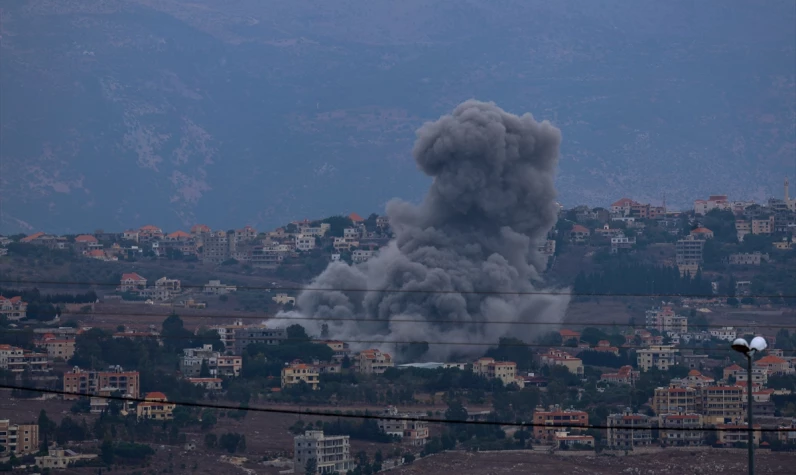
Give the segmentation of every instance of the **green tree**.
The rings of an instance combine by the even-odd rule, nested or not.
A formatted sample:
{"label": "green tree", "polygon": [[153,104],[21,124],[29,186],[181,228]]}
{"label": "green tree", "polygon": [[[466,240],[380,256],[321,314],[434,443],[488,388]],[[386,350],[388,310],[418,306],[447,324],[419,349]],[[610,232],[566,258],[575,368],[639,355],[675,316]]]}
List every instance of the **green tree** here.
{"label": "green tree", "polygon": [[211,375],[207,360],[203,358],[201,365],[199,377],[204,378],[209,378]]}
{"label": "green tree", "polygon": [[315,458],[312,458],[308,459],[305,465],[305,475],[316,475],[317,473],[317,462]]}
{"label": "green tree", "polygon": [[113,462],[115,453],[114,452],[114,447],[112,441],[107,439],[101,444],[101,459],[105,464],[110,466]]}
{"label": "green tree", "polygon": [[218,440],[216,435],[212,433],[209,433],[205,435],[204,440],[205,446],[209,449],[215,449],[217,445]]}

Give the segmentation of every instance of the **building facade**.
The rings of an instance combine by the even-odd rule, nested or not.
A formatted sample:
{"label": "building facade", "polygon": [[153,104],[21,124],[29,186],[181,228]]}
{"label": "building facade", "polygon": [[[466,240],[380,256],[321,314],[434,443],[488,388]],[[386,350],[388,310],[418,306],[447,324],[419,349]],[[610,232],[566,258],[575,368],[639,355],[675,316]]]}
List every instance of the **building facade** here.
{"label": "building facade", "polygon": [[37,424],[13,424],[9,419],[0,420],[0,446],[4,447],[3,455],[12,454],[19,456],[37,452],[39,449],[39,429]]}
{"label": "building facade", "polygon": [[314,460],[317,474],[345,473],[354,469],[355,465],[350,455],[350,436],[325,436],[323,431],[307,431],[302,435],[294,436],[294,473],[306,473],[306,468],[309,461]]}
{"label": "building facade", "polygon": [[645,415],[634,413],[628,408],[626,411],[620,414],[609,414],[608,421],[607,441],[609,446],[615,449],[626,450],[631,450],[636,447],[645,447],[651,445],[652,441],[652,429],[651,419]]}

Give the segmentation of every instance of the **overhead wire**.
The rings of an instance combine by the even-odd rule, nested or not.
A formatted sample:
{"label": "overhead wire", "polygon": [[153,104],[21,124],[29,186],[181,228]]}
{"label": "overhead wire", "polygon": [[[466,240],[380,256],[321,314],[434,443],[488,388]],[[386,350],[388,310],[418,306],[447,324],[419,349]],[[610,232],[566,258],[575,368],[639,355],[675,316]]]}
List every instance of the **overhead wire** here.
{"label": "overhead wire", "polygon": [[[644,429],[637,426],[617,426],[586,424],[572,424],[564,423],[552,425],[532,422],[474,421],[425,417],[398,416],[371,414],[354,414],[295,409],[271,408],[252,406],[234,406],[186,401],[166,401],[170,404],[187,407],[227,410],[239,410],[277,414],[341,418],[351,418],[373,420],[383,420],[406,421],[448,424],[461,424],[518,427],[523,428],[539,428],[618,429],[635,430]],[[163,402],[158,400],[135,397],[87,394],[54,389],[12,385],[0,382],[0,389],[27,391],[65,396],[100,398],[110,400],[141,403],[150,402]],[[754,430],[762,432],[796,432],[796,428],[763,428]],[[664,427],[665,431],[686,431],[695,432],[694,428],[678,427]],[[697,430],[702,431],[718,431],[723,430],[715,427],[705,427]]]}

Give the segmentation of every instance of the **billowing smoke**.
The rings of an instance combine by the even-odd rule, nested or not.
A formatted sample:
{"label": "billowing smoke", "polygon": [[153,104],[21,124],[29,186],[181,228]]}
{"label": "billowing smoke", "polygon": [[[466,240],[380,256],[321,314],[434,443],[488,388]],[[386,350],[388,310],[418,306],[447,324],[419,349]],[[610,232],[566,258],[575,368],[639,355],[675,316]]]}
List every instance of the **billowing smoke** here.
{"label": "billowing smoke", "polygon": [[[279,314],[277,324],[290,324],[290,316],[318,319],[297,321],[317,336],[323,323],[327,323],[330,337],[354,341],[353,348],[375,347],[388,351],[407,351],[404,342],[430,342],[428,352],[420,359],[433,360],[481,354],[486,350],[482,343],[496,343],[503,335],[527,340],[552,326],[525,324],[521,322],[561,322],[569,297],[538,294],[543,284],[539,275],[547,259],[536,250],[557,218],[554,181],[561,138],[559,130],[548,122],[536,122],[530,114],[515,116],[492,104],[471,100],[456,107],[452,114],[421,126],[413,151],[419,169],[434,179],[422,203],[417,206],[394,198],[385,209],[396,237],[372,259],[360,265],[332,262],[297,298],[298,311]],[[456,345],[435,344],[439,342],[468,343]],[[340,289],[367,290],[348,292]]]}

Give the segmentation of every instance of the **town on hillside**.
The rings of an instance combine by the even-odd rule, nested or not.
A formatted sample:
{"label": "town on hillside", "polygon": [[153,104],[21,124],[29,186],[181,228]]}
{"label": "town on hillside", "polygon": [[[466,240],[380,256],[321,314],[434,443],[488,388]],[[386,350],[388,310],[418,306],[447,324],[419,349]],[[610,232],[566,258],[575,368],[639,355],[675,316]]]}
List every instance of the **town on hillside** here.
{"label": "town on hillside", "polygon": [[[477,356],[430,362],[425,356],[430,342],[409,342],[397,353],[376,342],[347,341],[324,328],[319,334],[308,334],[306,322],[276,325],[271,322],[280,311],[298,309],[300,289],[332,263],[366,265],[393,237],[388,216],[355,214],[294,222],[266,232],[250,227],[217,231],[199,223],[186,230],[164,230],[152,224],[122,231],[59,235],[44,232],[0,237],[0,373],[5,398],[15,406],[14,419],[0,420],[0,465],[4,469],[23,465],[48,470],[132,466],[142,459],[227,471],[233,466],[273,473],[372,473],[455,448],[487,451],[520,450],[617,454],[670,452],[685,447],[695,450],[725,450],[752,445],[771,452],[796,450],[796,324],[796,199],[790,198],[786,179],[783,197],[757,203],[716,195],[695,201],[693,209],[677,211],[624,198],[602,207],[560,208],[558,222],[534,250],[548,259],[543,278],[551,285],[571,290],[571,304],[559,328],[489,343]],[[763,336],[769,347],[753,359],[750,388],[745,356],[730,349],[733,340]],[[456,421],[519,421],[516,425],[441,424],[440,419]],[[248,408],[277,408],[305,413],[260,414]],[[747,424],[750,403],[755,424]]]}

